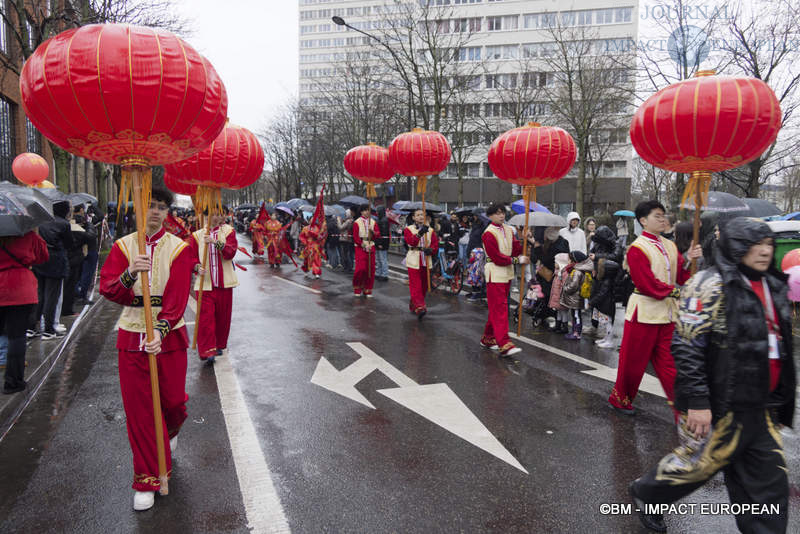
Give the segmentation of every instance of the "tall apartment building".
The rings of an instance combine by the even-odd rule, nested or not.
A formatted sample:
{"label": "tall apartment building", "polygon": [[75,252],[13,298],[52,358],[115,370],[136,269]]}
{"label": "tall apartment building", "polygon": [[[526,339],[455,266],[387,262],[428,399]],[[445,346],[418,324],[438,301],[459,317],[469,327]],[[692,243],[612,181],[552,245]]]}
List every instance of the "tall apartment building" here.
{"label": "tall apartment building", "polygon": [[[458,51],[454,60],[465,65],[481,63],[481,73],[470,86],[470,105],[487,125],[504,114],[504,104],[498,96],[498,88],[533,83],[546,91],[556,83],[555,76],[541,66],[534,72],[519,72],[524,60],[531,60],[526,65],[534,64],[549,54],[554,45],[550,27],[583,28],[599,42],[623,43],[637,40],[638,0],[578,0],[558,2],[554,0],[422,0],[438,6],[446,6],[451,19],[441,21],[441,32],[469,31],[471,35],[468,45]],[[348,24],[367,32],[378,33],[394,2],[381,0],[299,0],[300,17],[299,78],[300,102],[314,106],[320,85],[334,88],[339,72],[336,67],[352,51],[375,45],[368,37],[332,22],[333,15],[344,18]],[[632,149],[623,128],[608,132],[614,145],[604,160],[596,185],[595,205],[586,207],[585,212],[610,210],[627,205],[630,199]],[[494,200],[507,200],[520,191],[494,178],[485,159],[492,136],[477,132],[479,146],[471,152],[464,169],[463,200],[465,205],[486,204]],[[577,180],[574,171],[556,185],[537,188],[540,202],[559,212],[567,212],[574,207]],[[439,202],[454,207],[458,197],[458,185],[452,163],[440,182]],[[547,116],[546,103],[540,102],[530,106],[530,118]]]}

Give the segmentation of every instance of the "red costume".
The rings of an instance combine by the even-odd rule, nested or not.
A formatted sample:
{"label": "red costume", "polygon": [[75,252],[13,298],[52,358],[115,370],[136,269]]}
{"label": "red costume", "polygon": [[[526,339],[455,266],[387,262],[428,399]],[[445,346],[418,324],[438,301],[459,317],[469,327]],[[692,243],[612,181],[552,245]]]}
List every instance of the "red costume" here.
{"label": "red costume", "polygon": [[[118,323],[117,347],[120,388],[127,421],[128,436],[133,454],[134,477],[132,488],[138,491],[158,491],[160,487],[148,356],[142,349],[146,337],[144,311],[141,294],[141,277],[132,278],[128,270],[138,252],[137,233],[132,233],[115,242],[101,270],[100,292],[104,297],[125,307]],[[150,275],[151,300],[155,326],[162,334],[161,352],[157,356],[159,388],[163,418],[164,444],[176,435],[187,416],[185,403],[188,399],[185,389],[188,338],[183,320],[183,316],[189,295],[192,267],[195,261],[191,251],[185,243],[162,228],[151,237],[147,237],[147,254],[153,259]],[[171,474],[171,451],[165,447],[167,474]]]}
{"label": "red costume", "polygon": [[[424,236],[419,234],[419,228],[415,225],[404,228],[404,239],[409,248],[406,257],[406,266],[408,271],[410,298],[409,307],[410,311],[420,316],[427,312],[425,297],[428,290],[428,271],[432,268],[434,259],[438,251],[438,237],[430,226]],[[425,254],[424,249],[431,249],[429,253]]]}
{"label": "red costume", "polygon": [[485,271],[487,291],[487,301],[489,310],[488,317],[481,343],[486,346],[496,346],[504,353],[515,347],[508,335],[509,324],[508,319],[508,296],[510,288],[510,283],[514,276],[513,266],[515,258],[522,253],[521,243],[514,237],[512,228],[506,224],[499,225],[491,223],[482,235],[482,243],[487,257]]}
{"label": "red costume", "polygon": [[259,223],[255,220],[251,221],[249,229],[250,229],[252,242],[252,250],[253,254],[260,255],[264,255],[264,227]]}
{"label": "red costume", "polygon": [[[211,230],[210,234],[216,243],[209,246],[208,255],[207,271],[203,279],[203,297],[196,328],[198,328],[197,345],[199,359],[205,360],[221,353],[227,346],[231,322],[233,289],[238,283],[232,260],[236,254],[238,247],[235,231],[229,225],[225,224]],[[193,234],[193,238],[189,242],[196,265],[201,263],[205,248],[204,237],[207,231],[199,230]],[[196,278],[194,290],[199,291],[200,277]]]}
{"label": "red costume", "polygon": [[322,272],[321,266],[324,255],[323,247],[327,236],[324,224],[322,228],[311,224],[303,228],[299,236],[299,240],[304,246],[302,254],[304,261],[302,268],[303,272],[308,272],[310,267],[313,275],[320,276]]}
{"label": "red costume", "polygon": [[636,289],[627,304],[626,317],[619,359],[616,382],[608,400],[615,408],[632,411],[632,402],[636,396],[647,366],[651,361],[671,406],[674,398],[673,394],[676,371],[670,348],[677,314],[677,298],[676,285],[682,285],[690,278],[691,273],[674,244],[665,238],[645,232],[632,243],[626,255],[627,266]]}
{"label": "red costume", "polygon": [[279,221],[270,219],[265,223],[265,232],[266,246],[268,257],[268,261],[270,265],[280,265],[282,262],[282,249],[283,227]]}
{"label": "red costume", "polygon": [[380,238],[380,232],[376,222],[370,218],[359,217],[353,224],[352,234],[355,250],[355,266],[353,278],[354,295],[371,295],[374,284],[376,263],[376,258],[375,239]]}

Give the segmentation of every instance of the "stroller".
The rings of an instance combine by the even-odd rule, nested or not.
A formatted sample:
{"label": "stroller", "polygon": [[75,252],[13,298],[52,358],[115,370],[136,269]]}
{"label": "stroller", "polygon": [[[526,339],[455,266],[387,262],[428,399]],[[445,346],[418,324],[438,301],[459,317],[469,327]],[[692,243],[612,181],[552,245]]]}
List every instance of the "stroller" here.
{"label": "stroller", "polygon": [[[521,304],[523,312],[532,317],[534,328],[542,324],[549,314],[547,298],[542,289],[541,285],[537,280],[533,279],[528,284],[528,288]],[[518,313],[514,313],[514,323],[518,322]]]}

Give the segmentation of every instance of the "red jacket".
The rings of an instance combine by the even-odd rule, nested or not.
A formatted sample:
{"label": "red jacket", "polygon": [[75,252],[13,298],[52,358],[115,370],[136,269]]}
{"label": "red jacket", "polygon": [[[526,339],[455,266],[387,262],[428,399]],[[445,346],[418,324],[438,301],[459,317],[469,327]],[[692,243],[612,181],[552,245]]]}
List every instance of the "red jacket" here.
{"label": "red jacket", "polygon": [[37,279],[29,267],[46,262],[49,258],[46,242],[36,232],[29,232],[23,236],[14,238],[0,238],[0,306],[7,306],[33,304],[38,303],[38,290]]}

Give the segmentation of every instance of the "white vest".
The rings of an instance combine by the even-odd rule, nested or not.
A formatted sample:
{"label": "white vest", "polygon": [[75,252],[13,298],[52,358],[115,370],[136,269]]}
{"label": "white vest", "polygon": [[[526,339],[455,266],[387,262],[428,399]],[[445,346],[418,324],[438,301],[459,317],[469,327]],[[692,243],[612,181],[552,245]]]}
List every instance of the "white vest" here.
{"label": "white vest", "polygon": [[[154,324],[162,308],[161,299],[169,277],[172,263],[187,245],[184,241],[172,234],[167,232],[159,240],[153,250],[151,261],[150,286],[152,316]],[[134,284],[132,289],[138,301],[137,305],[124,306],[122,314],[118,322],[119,328],[130,332],[145,333],[146,329],[144,310],[142,303],[142,295],[141,276],[139,276]],[[132,266],[133,260],[139,253],[137,233],[135,232],[117,240],[116,244],[129,261],[129,266]],[[184,325],[184,321],[182,317],[173,327],[173,331]]]}
{"label": "white vest", "polygon": [[[507,256],[511,256],[513,249],[513,244],[514,236],[512,227],[505,224],[500,228],[490,223],[484,233],[489,232],[495,237],[500,252]],[[486,282],[505,283],[514,279],[514,265],[500,266],[492,262],[487,253],[486,257],[485,272]]]}
{"label": "white vest", "polygon": [[375,221],[370,218],[369,221],[369,227],[365,224],[365,220],[363,217],[359,217],[354,224],[357,226],[359,235],[362,241],[362,244],[369,245],[374,245],[374,241],[370,240],[369,235],[369,230],[373,230],[373,239],[374,237],[374,231],[377,225]]}
{"label": "white vest", "polygon": [[[420,260],[423,252],[419,250],[413,250],[409,249],[406,256],[406,268],[419,269],[420,265]],[[428,248],[431,246],[433,233],[433,229],[429,227],[428,232],[421,238],[417,248]],[[414,235],[418,235],[418,230],[415,225],[411,225],[406,228]],[[426,255],[426,265],[430,270],[432,267],[432,259],[430,255]]]}
{"label": "white vest", "polygon": [[[222,269],[223,279],[223,284],[225,288],[237,287],[239,284],[233,265],[233,261],[223,259],[220,253],[220,261]],[[199,260],[202,262],[205,245],[203,241],[206,231],[205,229],[201,229],[193,233],[193,236],[198,245],[198,249],[200,256]],[[232,227],[226,224],[219,226],[218,239],[224,242],[229,234],[233,231]],[[210,273],[207,272],[203,279],[203,291],[212,291],[212,281]],[[194,286],[194,290],[198,292],[201,278],[197,275]],[[209,248],[209,255],[212,253]]]}

